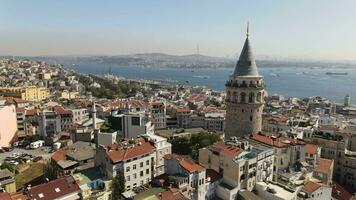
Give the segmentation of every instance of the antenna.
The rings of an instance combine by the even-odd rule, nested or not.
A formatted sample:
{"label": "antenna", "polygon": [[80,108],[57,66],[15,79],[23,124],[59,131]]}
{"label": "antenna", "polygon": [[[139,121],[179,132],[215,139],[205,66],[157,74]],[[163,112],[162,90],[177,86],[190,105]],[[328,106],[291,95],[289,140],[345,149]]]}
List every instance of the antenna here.
{"label": "antenna", "polygon": [[248,20],[247,25],[246,36],[249,37],[249,22]]}
{"label": "antenna", "polygon": [[197,55],[201,54],[200,53],[199,44],[197,44]]}

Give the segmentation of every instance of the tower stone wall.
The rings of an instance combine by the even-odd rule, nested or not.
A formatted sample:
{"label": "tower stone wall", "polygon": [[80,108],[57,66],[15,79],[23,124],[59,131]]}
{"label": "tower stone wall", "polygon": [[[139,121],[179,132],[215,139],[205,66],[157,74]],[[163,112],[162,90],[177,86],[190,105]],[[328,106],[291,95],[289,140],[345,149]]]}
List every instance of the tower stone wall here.
{"label": "tower stone wall", "polygon": [[263,77],[259,75],[250,45],[248,34],[234,72],[226,83],[226,119],[225,138],[227,139],[233,136],[237,136],[239,137],[244,136],[261,131],[262,129],[262,116],[264,104],[265,88]]}

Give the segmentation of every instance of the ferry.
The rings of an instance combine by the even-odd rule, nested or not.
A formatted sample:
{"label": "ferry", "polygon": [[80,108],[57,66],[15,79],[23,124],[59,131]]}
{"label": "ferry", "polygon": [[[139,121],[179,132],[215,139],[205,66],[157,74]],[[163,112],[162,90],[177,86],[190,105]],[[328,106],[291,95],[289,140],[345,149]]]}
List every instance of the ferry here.
{"label": "ferry", "polygon": [[348,75],[348,73],[346,72],[326,72],[326,75]]}

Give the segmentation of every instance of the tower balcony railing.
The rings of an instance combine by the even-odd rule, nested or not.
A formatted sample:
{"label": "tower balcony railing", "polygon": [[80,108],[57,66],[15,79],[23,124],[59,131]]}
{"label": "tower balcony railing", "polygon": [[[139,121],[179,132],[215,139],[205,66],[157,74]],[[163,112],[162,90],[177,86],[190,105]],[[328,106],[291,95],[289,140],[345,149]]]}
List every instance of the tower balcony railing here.
{"label": "tower balcony railing", "polygon": [[245,83],[239,84],[236,82],[227,81],[225,84],[226,87],[244,88],[261,88],[261,89],[265,87],[265,84],[262,83],[258,84],[249,84]]}

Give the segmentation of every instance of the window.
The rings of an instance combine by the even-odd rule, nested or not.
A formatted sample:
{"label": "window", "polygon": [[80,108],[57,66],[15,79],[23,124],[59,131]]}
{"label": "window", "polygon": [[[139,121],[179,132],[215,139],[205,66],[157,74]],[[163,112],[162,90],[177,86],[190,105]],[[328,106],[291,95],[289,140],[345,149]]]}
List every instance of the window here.
{"label": "window", "polygon": [[136,179],[137,178],[137,174],[135,174],[137,173],[133,174],[133,178]]}
{"label": "window", "polygon": [[141,162],[140,165],[140,167],[143,167],[143,162]]}
{"label": "window", "polygon": [[130,181],[130,176],[127,176],[126,179],[126,181]]}
{"label": "window", "polygon": [[140,117],[131,117],[131,124],[134,126],[139,126],[140,124]]}
{"label": "window", "polygon": [[149,174],[149,169],[146,169],[146,174]]}
{"label": "window", "polygon": [[137,169],[136,168],[136,164],[133,165],[133,170]]}
{"label": "window", "polygon": [[146,160],[146,165],[149,165],[149,160]]}
{"label": "window", "polygon": [[126,167],[126,172],[129,172],[130,171],[130,167],[128,167],[130,166]]}
{"label": "window", "polygon": [[140,171],[140,176],[141,178],[144,174],[143,171]]}

